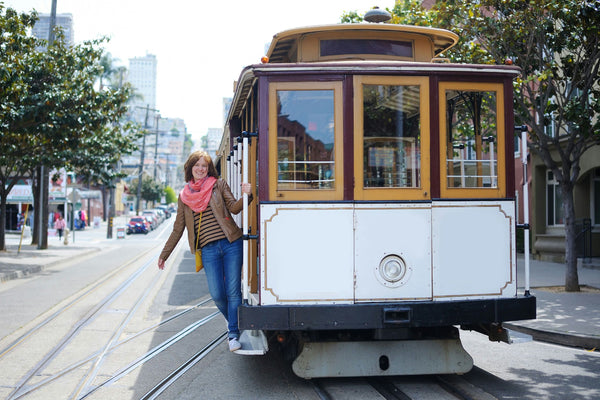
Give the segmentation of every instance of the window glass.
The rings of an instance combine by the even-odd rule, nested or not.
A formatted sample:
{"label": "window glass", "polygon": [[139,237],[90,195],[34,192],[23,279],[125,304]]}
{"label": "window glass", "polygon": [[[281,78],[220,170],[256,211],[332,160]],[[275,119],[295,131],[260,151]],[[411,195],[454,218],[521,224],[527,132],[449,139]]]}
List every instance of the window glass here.
{"label": "window glass", "polygon": [[496,92],[492,91],[477,91],[445,90],[447,142],[446,165],[447,188],[498,188],[498,180],[497,149],[498,151]]}
{"label": "window glass", "polygon": [[387,85],[365,84],[363,88],[363,188],[416,188],[421,186],[420,114],[420,86],[414,85]]}
{"label": "window glass", "polygon": [[335,189],[334,127],[334,90],[277,90],[277,190]]}
{"label": "window glass", "polygon": [[332,40],[320,40],[320,56],[331,56],[347,54],[371,54],[409,57],[413,57],[412,46],[412,42],[408,41],[399,41],[375,39],[336,39]]}

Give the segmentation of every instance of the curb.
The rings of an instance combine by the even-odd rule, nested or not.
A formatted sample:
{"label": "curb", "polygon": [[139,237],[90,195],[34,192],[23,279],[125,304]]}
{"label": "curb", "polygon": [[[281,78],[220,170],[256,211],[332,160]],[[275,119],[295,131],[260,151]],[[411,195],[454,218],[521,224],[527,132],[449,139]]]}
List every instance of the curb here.
{"label": "curb", "polygon": [[[12,270],[5,272],[0,272],[0,283],[4,283],[9,281],[26,277],[43,271],[47,268],[65,262],[65,259],[58,257],[57,259],[44,264],[35,264],[18,266],[13,264],[7,268],[14,270]],[[87,248],[83,248],[81,252],[77,254],[80,256],[87,256],[93,253],[101,251],[103,249],[96,247],[91,247]],[[0,268],[4,266],[0,263]]]}
{"label": "curb", "polygon": [[0,283],[3,283],[25,277],[33,274],[38,273],[44,270],[44,266],[40,265],[30,265],[23,269],[16,270],[8,272],[4,272],[0,273]]}
{"label": "curb", "polygon": [[527,334],[532,336],[534,340],[544,342],[572,347],[595,350],[600,348],[600,337],[592,337],[574,334],[551,331],[545,331],[541,330],[508,323],[502,323],[503,327]]}

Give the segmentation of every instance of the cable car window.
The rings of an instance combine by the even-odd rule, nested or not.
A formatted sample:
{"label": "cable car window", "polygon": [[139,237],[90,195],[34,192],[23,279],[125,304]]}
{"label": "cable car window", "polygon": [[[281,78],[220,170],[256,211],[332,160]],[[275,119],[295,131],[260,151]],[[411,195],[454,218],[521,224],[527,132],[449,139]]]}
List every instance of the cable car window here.
{"label": "cable car window", "polygon": [[278,152],[277,150],[278,171],[277,190],[330,189],[335,187],[334,172],[335,167],[334,152],[334,95],[333,90],[304,90],[300,91],[286,90],[277,92],[278,117],[277,122]]}
{"label": "cable car window", "polygon": [[274,133],[269,140],[270,166],[269,170],[270,194],[275,198],[295,200],[338,200],[343,198],[342,137],[342,84],[337,82],[274,82],[270,84],[270,132]]}
{"label": "cable car window", "polygon": [[421,200],[430,198],[429,139],[429,81],[427,77],[354,76],[355,130],[354,140],[355,166],[355,199],[364,200]]}
{"label": "cable car window", "polygon": [[446,90],[448,140],[446,165],[447,171],[447,187],[466,188],[497,188],[498,184],[497,173],[497,131],[496,96],[495,92],[474,91]]}
{"label": "cable car window", "polygon": [[420,171],[421,167],[420,150],[420,87],[416,85],[363,85],[363,184],[364,188],[376,187],[381,188],[395,188],[420,187]]}
{"label": "cable car window", "polygon": [[321,57],[328,56],[365,54],[384,55],[406,57],[413,58],[412,42],[406,41],[401,41],[374,39],[335,39],[333,40],[320,40],[320,53]]}
{"label": "cable car window", "polygon": [[504,98],[503,91],[505,87],[501,83],[463,82],[440,82],[440,131],[443,138],[440,142],[440,152],[441,194],[445,197],[502,197],[506,196],[505,143]]}

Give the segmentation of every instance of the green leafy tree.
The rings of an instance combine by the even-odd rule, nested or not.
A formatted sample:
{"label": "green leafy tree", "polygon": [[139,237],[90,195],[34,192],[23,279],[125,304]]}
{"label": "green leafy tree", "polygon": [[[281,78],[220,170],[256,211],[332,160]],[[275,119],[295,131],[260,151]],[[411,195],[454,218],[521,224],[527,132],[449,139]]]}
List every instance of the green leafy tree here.
{"label": "green leafy tree", "polygon": [[[149,176],[144,176],[142,180],[141,197],[144,200],[151,202],[155,202],[160,201],[162,194],[164,193],[164,189],[162,185]],[[129,189],[130,193],[137,193],[138,181],[137,179],[134,179]]]}
{"label": "green leafy tree", "polygon": [[174,190],[174,189],[169,186],[167,186],[164,190],[166,202],[168,204],[177,203],[177,195]]}
{"label": "green leafy tree", "polygon": [[6,198],[17,178],[21,177],[38,166],[43,165],[50,169],[64,166],[70,169],[86,172],[88,182],[95,178],[109,180],[115,173],[112,167],[114,161],[119,155],[132,150],[133,146],[130,142],[136,139],[135,126],[120,124],[131,91],[129,87],[97,90],[97,81],[103,70],[100,61],[103,51],[100,47],[102,40],[92,41],[69,47],[58,30],[54,42],[44,52],[37,51],[34,46],[45,43],[29,36],[27,32],[35,22],[36,14],[19,14],[9,8],[5,10],[0,3],[0,26],[3,30],[0,42],[0,81],[0,107],[1,113],[0,131],[2,138],[0,145],[0,195],[2,202],[0,213],[0,249],[5,249],[5,219]]}
{"label": "green leafy tree", "polygon": [[21,105],[22,99],[30,94],[30,86],[27,78],[31,70],[31,66],[35,61],[35,47],[39,42],[28,34],[28,30],[33,27],[36,19],[36,14],[19,13],[12,9],[6,8],[0,2],[0,141],[0,250],[5,250],[6,202],[8,195],[18,180],[29,176],[30,171],[36,166],[36,154],[30,151],[31,143],[28,137],[15,131],[14,127],[24,117]]}
{"label": "green leafy tree", "polygon": [[[515,101],[516,123],[529,125],[531,131],[529,136],[531,150],[540,157],[558,180],[563,196],[563,213],[565,217],[566,251],[565,255],[566,263],[565,290],[579,291],[575,245],[576,236],[573,191],[580,172],[580,158],[589,148],[600,143],[600,4],[596,1],[557,0],[550,1],[483,0],[437,1],[431,10],[425,10],[415,1],[398,2],[392,11],[394,23],[423,24],[452,30],[460,36],[460,42],[446,54],[453,62],[492,63],[502,64],[508,58],[523,70],[521,77],[515,82]],[[555,133],[549,133],[546,127],[553,121]]]}

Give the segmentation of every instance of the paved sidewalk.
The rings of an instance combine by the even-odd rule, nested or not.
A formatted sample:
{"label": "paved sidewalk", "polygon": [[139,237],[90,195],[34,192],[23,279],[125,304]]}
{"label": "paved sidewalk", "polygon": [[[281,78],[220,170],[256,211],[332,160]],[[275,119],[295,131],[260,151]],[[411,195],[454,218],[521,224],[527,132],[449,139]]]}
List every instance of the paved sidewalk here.
{"label": "paved sidewalk", "polygon": [[[600,259],[589,267],[581,266],[577,269],[582,292],[567,293],[563,290],[565,279],[565,265],[556,263],[530,260],[530,293],[537,298],[537,320],[504,323],[505,327],[532,335],[537,340],[590,349],[600,349]],[[117,241],[117,227],[125,225],[127,217],[118,217],[114,219],[113,238],[107,239],[107,227],[105,222],[101,223],[99,228],[88,227],[84,230],[75,232],[75,241],[72,232],[69,237],[69,244],[65,245],[56,237],[48,237],[49,249],[39,251],[36,246],[25,244],[21,245],[21,251],[17,253],[20,236],[7,233],[7,252],[0,252],[0,281],[4,282],[39,272],[50,266],[61,263],[99,251],[111,241]],[[523,295],[525,286],[524,257],[521,253],[518,257],[518,277],[519,295]],[[22,243],[30,243],[30,238],[26,238]]]}
{"label": "paved sidewalk", "polygon": [[60,264],[98,252],[109,242],[117,240],[117,227],[124,227],[128,219],[125,215],[113,219],[113,239],[107,239],[107,222],[100,222],[99,228],[87,227],[83,230],[69,231],[68,244],[64,244],[64,240],[59,240],[58,236],[48,236],[48,249],[39,250],[36,245],[31,245],[31,236],[21,238],[20,234],[6,233],[6,252],[0,251],[0,284],[10,280],[17,279],[43,271],[47,267]]}
{"label": "paved sidewalk", "polygon": [[[537,319],[529,321],[519,321],[503,324],[508,328],[532,335],[534,339],[544,341],[589,349],[600,349],[600,269],[599,260],[595,259],[589,266],[581,266],[577,269],[581,292],[564,292],[565,274],[566,269],[564,264],[545,262],[530,259],[530,293],[536,297],[537,303]],[[525,286],[524,269],[525,265],[524,257],[521,253],[518,257],[518,278],[519,294],[522,294]]]}

